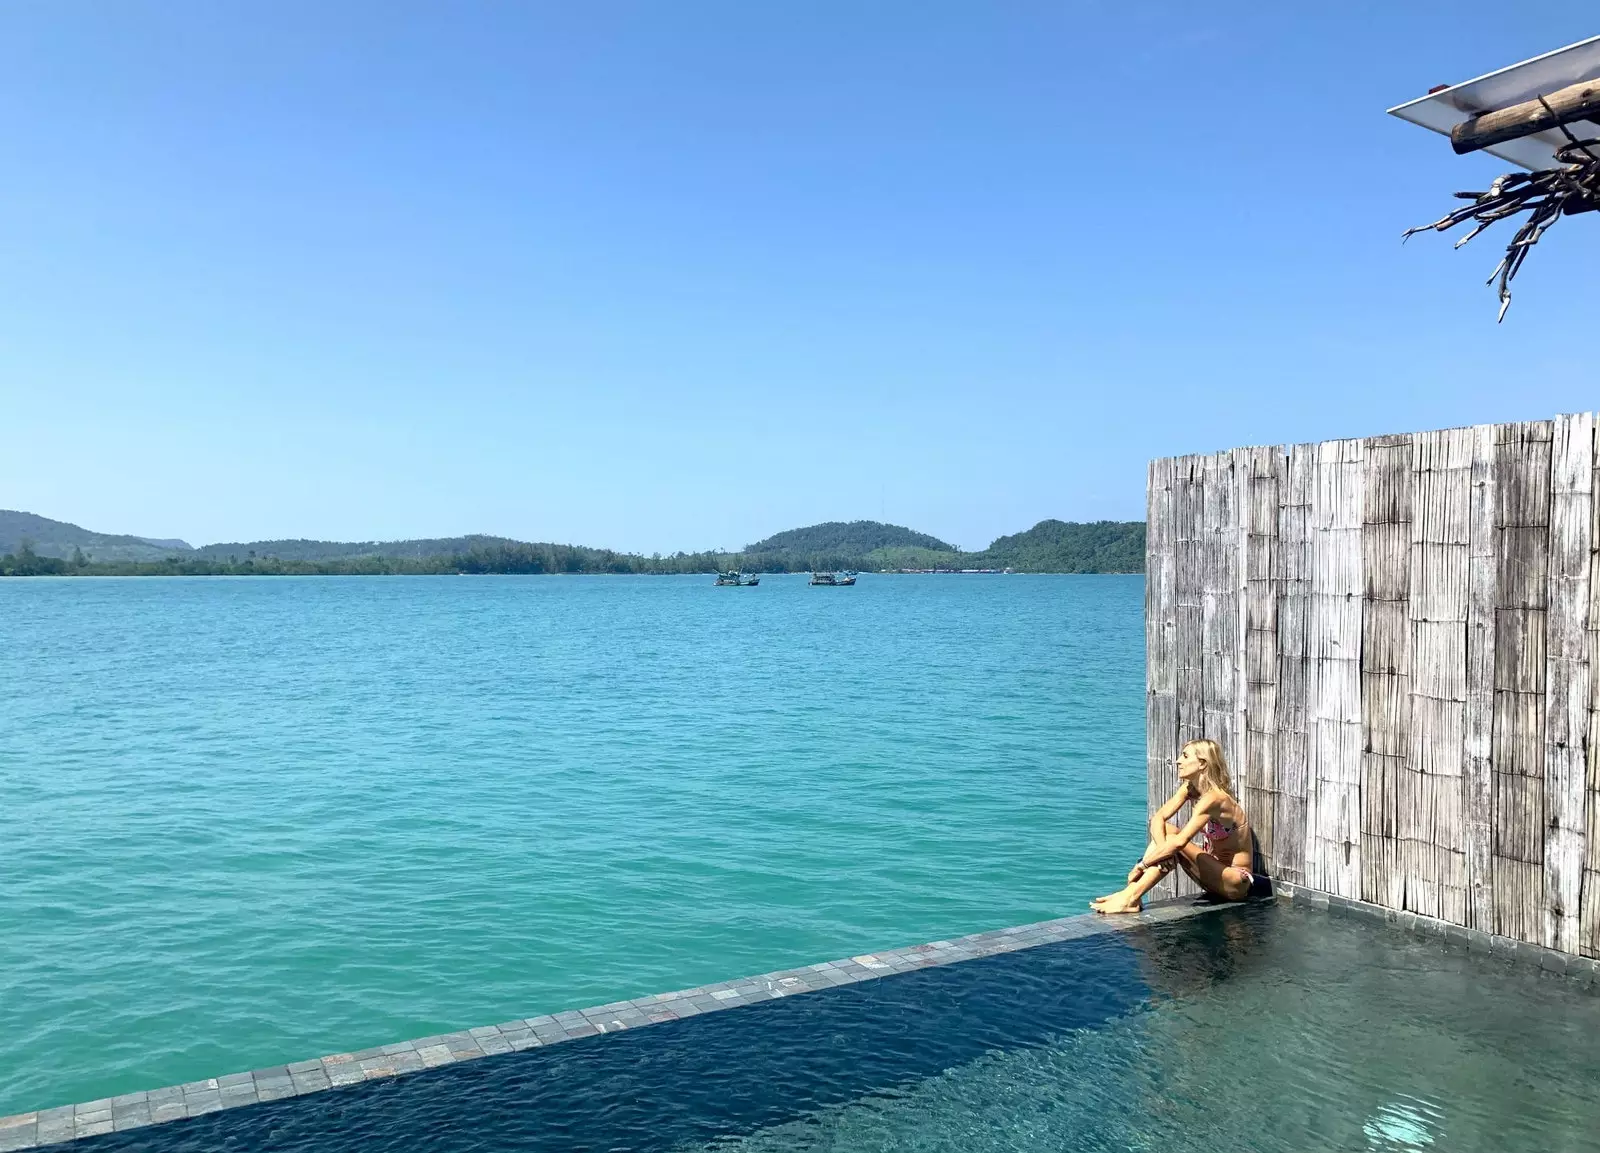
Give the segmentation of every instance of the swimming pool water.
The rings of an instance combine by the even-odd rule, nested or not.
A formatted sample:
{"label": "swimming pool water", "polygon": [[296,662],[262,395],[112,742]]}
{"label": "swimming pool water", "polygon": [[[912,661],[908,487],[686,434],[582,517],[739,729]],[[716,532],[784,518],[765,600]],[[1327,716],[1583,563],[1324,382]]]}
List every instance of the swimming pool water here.
{"label": "swimming pool water", "polygon": [[669,1023],[95,1139],[96,1149],[185,1153],[225,1146],[297,1153],[356,1150],[746,1151],[756,1153],[1218,1149],[1257,1151],[1429,1149],[1518,1153],[1593,1149],[1600,1126],[1600,995],[1574,980],[1364,922],[1281,904],[1216,910],[1191,919],[1084,938]]}
{"label": "swimming pool water", "polygon": [[1225,1149],[1285,1153],[1309,1150],[1440,1150],[1509,1153],[1600,1149],[1600,997],[1564,977],[1313,911],[1281,907],[1246,910],[1129,939],[1150,999],[1136,1012],[1107,1020],[1103,1027],[1061,1031],[1041,1046],[1005,1046],[931,1076],[714,1145],[747,1153],[850,1151],[1126,1150]]}

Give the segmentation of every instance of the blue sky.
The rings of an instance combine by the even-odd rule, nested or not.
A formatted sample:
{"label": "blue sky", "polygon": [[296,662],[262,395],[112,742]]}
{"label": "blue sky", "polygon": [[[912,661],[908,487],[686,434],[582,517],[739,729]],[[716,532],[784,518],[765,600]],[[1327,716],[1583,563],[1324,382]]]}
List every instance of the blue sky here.
{"label": "blue sky", "polygon": [[259,3],[9,0],[0,18],[0,503],[96,528],[205,541],[291,536],[359,539],[483,532],[645,550],[736,546],[799,523],[882,516],[975,548],[1041,519],[1141,518],[1145,461],[1154,455],[1548,415],[1596,405],[1592,283],[1600,232],[1590,217],[1567,219],[1528,260],[1504,325],[1483,282],[1500,255],[1502,224],[1457,253],[1447,237],[1398,238],[1504,167],[1383,115],[1388,105],[1600,31],[1593,4],[1544,4],[1511,18],[1490,3],[1337,4],[795,3]]}

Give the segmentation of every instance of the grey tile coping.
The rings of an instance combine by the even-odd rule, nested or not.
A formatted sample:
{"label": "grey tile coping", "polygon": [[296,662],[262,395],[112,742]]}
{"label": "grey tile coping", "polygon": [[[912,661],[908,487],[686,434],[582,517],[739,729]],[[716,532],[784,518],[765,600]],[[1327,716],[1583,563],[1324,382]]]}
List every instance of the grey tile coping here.
{"label": "grey tile coping", "polygon": [[1416,935],[1435,936],[1475,952],[1487,952],[1573,978],[1600,989],[1600,959],[1579,956],[1462,926],[1409,911],[1398,911],[1373,903],[1326,893],[1283,882],[1275,882],[1275,892],[1297,904],[1305,904],[1339,914],[1380,921]]}
{"label": "grey tile coping", "polygon": [[602,1005],[295,1062],[116,1097],[0,1118],[0,1153],[28,1149],[295,1096],[301,1096],[449,1064],[627,1030],[940,965],[952,964],[1057,942],[1174,921],[1228,907],[1188,898],[1149,904],[1140,915],[1106,916],[1090,913],[869,954]]}

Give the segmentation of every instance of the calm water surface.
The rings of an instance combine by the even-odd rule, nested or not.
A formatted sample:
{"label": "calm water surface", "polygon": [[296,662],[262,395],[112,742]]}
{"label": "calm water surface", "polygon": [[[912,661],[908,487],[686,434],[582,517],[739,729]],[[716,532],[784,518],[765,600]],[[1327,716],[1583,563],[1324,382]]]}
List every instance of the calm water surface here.
{"label": "calm water surface", "polygon": [[1138,850],[1144,796],[1141,577],[865,577],[855,589],[808,589],[804,577],[766,577],[758,589],[715,589],[705,577],[44,579],[0,581],[0,794],[7,816],[0,918],[0,1113],[82,1100],[1078,911]]}

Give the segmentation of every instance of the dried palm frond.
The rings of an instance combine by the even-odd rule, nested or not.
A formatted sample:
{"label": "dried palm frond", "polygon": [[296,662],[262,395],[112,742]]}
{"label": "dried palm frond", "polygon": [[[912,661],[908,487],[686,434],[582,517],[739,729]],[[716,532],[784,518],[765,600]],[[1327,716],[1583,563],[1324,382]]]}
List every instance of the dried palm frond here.
{"label": "dried palm frond", "polygon": [[1401,239],[1429,229],[1443,232],[1469,220],[1477,225],[1456,243],[1457,249],[1494,223],[1525,212],[1529,214],[1508,245],[1504,257],[1488,278],[1488,284],[1498,279],[1499,321],[1503,319],[1512,297],[1509,286],[1530,251],[1560,216],[1600,209],[1600,138],[1578,139],[1564,126],[1560,127],[1569,142],[1554,155],[1560,166],[1531,172],[1505,174],[1495,179],[1487,190],[1480,192],[1456,192],[1455,197],[1473,201],[1430,224],[1408,229]]}

